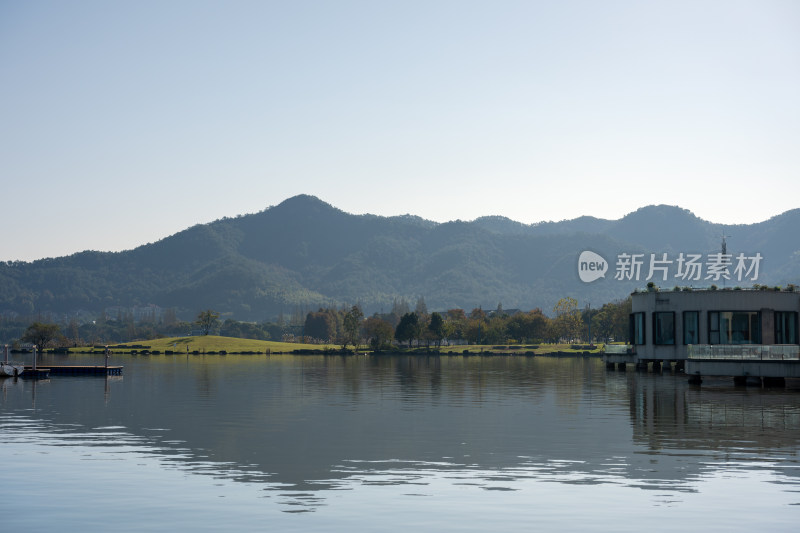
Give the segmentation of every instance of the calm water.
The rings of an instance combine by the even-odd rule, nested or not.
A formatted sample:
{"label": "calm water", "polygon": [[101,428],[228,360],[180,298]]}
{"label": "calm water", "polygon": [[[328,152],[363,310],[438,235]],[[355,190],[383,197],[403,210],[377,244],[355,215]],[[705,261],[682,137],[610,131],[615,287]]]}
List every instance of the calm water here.
{"label": "calm water", "polygon": [[[223,529],[241,531],[531,531],[753,531],[796,531],[800,520],[800,387],[777,390],[734,388],[729,380],[706,381],[701,388],[689,386],[683,376],[607,372],[600,360],[502,357],[133,356],[112,361],[126,366],[122,377],[55,377],[45,381],[2,380],[0,400],[0,508],[4,530],[13,531],[198,531]],[[98,358],[75,356],[50,361],[74,364],[102,364]]]}

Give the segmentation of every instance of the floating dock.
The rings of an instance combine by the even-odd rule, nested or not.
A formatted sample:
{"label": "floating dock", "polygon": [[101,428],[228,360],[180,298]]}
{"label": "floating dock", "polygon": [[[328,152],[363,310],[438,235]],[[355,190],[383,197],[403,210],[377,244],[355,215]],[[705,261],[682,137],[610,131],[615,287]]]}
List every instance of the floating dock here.
{"label": "floating dock", "polygon": [[45,379],[49,378],[50,372],[50,368],[36,368],[35,370],[30,367],[25,367],[25,369],[19,376],[20,378],[27,379]]}
{"label": "floating dock", "polygon": [[63,365],[50,365],[46,368],[37,368],[35,371],[32,366],[26,365],[23,375],[33,377],[33,372],[40,373],[47,372],[50,376],[59,375],[122,375],[123,366],[85,366]]}

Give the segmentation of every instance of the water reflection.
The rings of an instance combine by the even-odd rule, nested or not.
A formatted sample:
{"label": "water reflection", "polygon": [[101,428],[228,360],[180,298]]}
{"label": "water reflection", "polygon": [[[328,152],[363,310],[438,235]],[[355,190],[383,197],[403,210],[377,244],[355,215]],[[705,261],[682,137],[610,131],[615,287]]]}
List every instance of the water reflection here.
{"label": "water reflection", "polygon": [[161,467],[259,487],[267,497],[274,498],[284,512],[305,512],[329,505],[332,493],[370,487],[398,487],[402,496],[424,498],[442,495],[442,484],[480,493],[518,492],[532,482],[572,486],[628,487],[653,491],[661,505],[672,505],[720,473],[766,471],[788,491],[798,489],[797,452],[800,447],[800,395],[797,390],[738,389],[723,381],[693,388],[680,376],[605,371],[599,360],[519,357],[334,357],[312,356],[234,357],[195,356],[126,358],[124,377],[60,377],[45,381],[5,380],[0,383],[0,443],[87,449],[87,457],[119,460],[146,455],[156,459]]}

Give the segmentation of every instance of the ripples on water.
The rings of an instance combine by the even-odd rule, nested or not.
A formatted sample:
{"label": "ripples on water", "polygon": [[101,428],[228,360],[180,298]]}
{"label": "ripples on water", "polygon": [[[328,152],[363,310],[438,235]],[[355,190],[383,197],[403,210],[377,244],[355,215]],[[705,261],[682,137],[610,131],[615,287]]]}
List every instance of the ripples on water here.
{"label": "ripples on water", "polygon": [[497,357],[211,357],[127,358],[123,378],[57,377],[43,381],[1,381],[0,438],[7,466],[0,473],[0,506],[9,525],[36,532],[57,523],[66,531],[140,530],[150,528],[264,530],[264,523],[281,530],[481,530],[549,529],[592,531],[703,529],[732,531],[768,524],[773,531],[792,531],[800,515],[800,400],[799,390],[760,390],[736,388],[722,380],[691,388],[681,376],[607,372],[598,360]]}

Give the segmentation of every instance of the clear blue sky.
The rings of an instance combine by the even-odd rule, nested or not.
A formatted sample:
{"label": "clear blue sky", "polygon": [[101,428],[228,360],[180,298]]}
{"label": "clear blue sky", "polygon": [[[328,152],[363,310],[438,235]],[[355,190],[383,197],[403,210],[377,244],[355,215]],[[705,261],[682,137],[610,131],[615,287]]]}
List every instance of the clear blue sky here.
{"label": "clear blue sky", "polygon": [[299,193],[312,194],[348,212],[393,215],[409,213],[440,222],[496,214],[527,223],[588,215],[616,219],[644,205],[665,203],[685,207],[706,220],[723,223],[757,222],[800,206],[800,1],[547,1],[239,1],[35,2],[0,0],[0,170],[3,222],[0,232],[0,260],[28,260],[65,255],[84,250],[121,250],[157,240],[195,224],[258,211]]}

